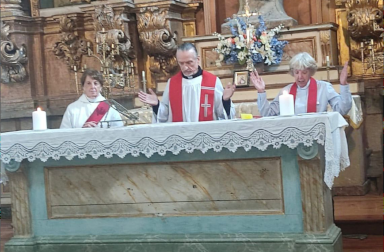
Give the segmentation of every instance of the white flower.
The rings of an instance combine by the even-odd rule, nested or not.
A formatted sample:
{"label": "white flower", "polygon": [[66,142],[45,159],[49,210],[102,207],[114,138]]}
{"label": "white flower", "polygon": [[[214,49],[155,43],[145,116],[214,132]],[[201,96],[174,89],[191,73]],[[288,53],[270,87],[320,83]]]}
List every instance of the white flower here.
{"label": "white flower", "polygon": [[244,60],[246,57],[247,56],[245,52],[244,51],[240,51],[237,56],[239,60]]}

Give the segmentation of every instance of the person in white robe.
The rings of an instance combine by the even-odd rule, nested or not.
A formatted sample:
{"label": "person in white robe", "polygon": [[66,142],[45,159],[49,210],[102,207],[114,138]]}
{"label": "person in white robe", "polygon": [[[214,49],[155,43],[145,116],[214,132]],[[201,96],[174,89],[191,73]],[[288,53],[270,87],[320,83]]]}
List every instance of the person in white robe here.
{"label": "person in white robe", "polygon": [[280,114],[279,103],[279,96],[285,91],[289,94],[295,84],[297,88],[295,92],[295,103],[294,108],[296,114],[309,113],[308,108],[310,93],[310,84],[313,80],[317,87],[317,93],[313,100],[316,111],[309,111],[312,112],[326,112],[328,104],[330,105],[333,111],[338,112],[342,115],[347,114],[351,108],[352,104],[352,96],[347,82],[348,68],[348,62],[346,62],[340,74],[340,95],[335,91],[331,83],[325,81],[315,80],[311,78],[315,73],[317,69],[316,61],[306,52],[298,54],[292,58],[289,64],[290,68],[290,73],[295,79],[295,83],[290,84],[283,88],[272,102],[268,102],[265,88],[265,84],[263,80],[256,71],[252,72],[250,76],[250,80],[257,90],[258,94],[257,104],[261,116],[275,116]]}
{"label": "person in white robe", "polygon": [[[178,47],[176,57],[181,70],[182,76],[181,90],[182,94],[182,122],[198,122],[199,120],[200,109],[205,109],[200,99],[202,88],[202,83],[204,72],[199,66],[200,58],[194,45],[190,43],[185,43]],[[149,94],[143,92],[139,92],[139,97],[140,101],[153,107],[153,122],[156,123],[171,122],[175,121],[174,118],[171,99],[170,85],[171,79],[169,79],[166,87],[163,93],[162,101],[160,102],[156,94],[149,88]],[[213,120],[230,119],[235,118],[235,109],[231,99],[236,87],[235,84],[229,84],[224,88],[219,78],[215,76],[214,91],[213,114]],[[212,106],[208,104],[207,106]]]}
{"label": "person in white robe", "polygon": [[83,74],[81,78],[81,82],[83,89],[83,93],[78,100],[70,104],[67,108],[63,116],[60,128],[82,128],[105,127],[103,128],[112,127],[119,127],[124,126],[124,124],[118,111],[117,111],[111,107],[108,110],[99,122],[93,121],[87,121],[94,112],[101,102],[106,100],[100,93],[102,89],[103,83],[103,77],[99,71],[90,69],[86,69]]}

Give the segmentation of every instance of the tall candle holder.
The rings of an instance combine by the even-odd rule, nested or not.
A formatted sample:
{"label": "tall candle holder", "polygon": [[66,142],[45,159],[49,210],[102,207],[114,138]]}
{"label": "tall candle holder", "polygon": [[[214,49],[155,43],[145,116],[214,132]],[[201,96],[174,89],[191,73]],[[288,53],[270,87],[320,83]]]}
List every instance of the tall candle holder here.
{"label": "tall candle holder", "polygon": [[327,82],[330,82],[330,63],[329,56],[326,56],[326,64],[327,78]]}
{"label": "tall candle holder", "polygon": [[[97,32],[95,41],[96,43],[96,54],[93,50],[93,44],[89,41],[86,42],[86,48],[87,56],[95,58],[99,61],[101,66],[100,68],[104,81],[102,92],[104,96],[108,99],[113,88],[124,90],[127,89],[134,91],[135,67],[132,61],[126,56],[126,51],[122,50],[123,46],[118,40],[112,38],[116,37],[115,33],[122,32],[114,29],[107,31],[103,27],[102,30]],[[85,64],[80,70],[75,65],[71,67],[75,73],[76,89],[78,94],[81,92],[82,88],[78,80],[78,71],[83,72],[87,68]]]}
{"label": "tall candle holder", "polygon": [[[383,69],[384,57],[384,53],[382,52],[375,52],[374,39],[369,39],[371,40],[363,40],[360,44],[361,57],[361,61],[363,66],[363,73],[366,74],[368,70],[368,69],[372,69],[372,71],[375,75],[377,70],[382,69]],[[369,53],[370,54],[366,57],[363,50],[368,49]]]}
{"label": "tall candle holder", "polygon": [[[146,93],[147,91],[146,89],[147,81],[145,77],[145,71],[142,71],[142,78],[143,88],[143,92]],[[146,109],[150,107],[145,103],[144,104],[142,107],[142,108]]]}

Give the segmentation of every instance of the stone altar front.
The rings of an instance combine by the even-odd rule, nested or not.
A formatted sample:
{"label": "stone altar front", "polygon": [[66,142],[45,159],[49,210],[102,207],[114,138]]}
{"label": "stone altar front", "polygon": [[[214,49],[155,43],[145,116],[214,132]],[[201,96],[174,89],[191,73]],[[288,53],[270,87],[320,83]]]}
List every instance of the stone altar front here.
{"label": "stone altar front", "polygon": [[[240,251],[248,249],[262,249],[266,251],[306,251],[314,249],[325,251],[342,251],[341,232],[333,223],[330,187],[334,176],[346,165],[344,128],[347,122],[337,113],[284,117],[272,117],[246,121],[238,120],[195,123],[181,123],[149,125],[138,125],[124,128],[47,130],[39,132],[25,131],[6,133],[2,135],[2,161],[9,173],[12,193],[12,212],[15,235],[5,246],[6,252],[25,251],[37,252],[48,251],[121,251],[125,249],[144,251]],[[146,135],[149,129],[157,133],[152,136]]]}

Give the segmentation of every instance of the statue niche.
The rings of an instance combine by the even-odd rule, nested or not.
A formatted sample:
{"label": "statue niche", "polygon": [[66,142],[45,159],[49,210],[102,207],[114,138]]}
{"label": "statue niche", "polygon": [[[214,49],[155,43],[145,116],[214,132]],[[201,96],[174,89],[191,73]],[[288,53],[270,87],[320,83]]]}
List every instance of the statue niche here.
{"label": "statue niche", "polygon": [[[260,15],[262,16],[266,24],[267,28],[272,28],[282,24],[286,27],[291,27],[297,25],[297,21],[286,14],[283,4],[283,0],[239,0],[239,10],[236,16],[244,16],[246,7],[250,9],[249,10],[254,12],[254,14],[258,13],[255,15],[251,15],[249,18],[249,23],[257,26],[258,22],[258,15]],[[222,33],[230,33],[230,29],[229,22],[222,24]]]}

